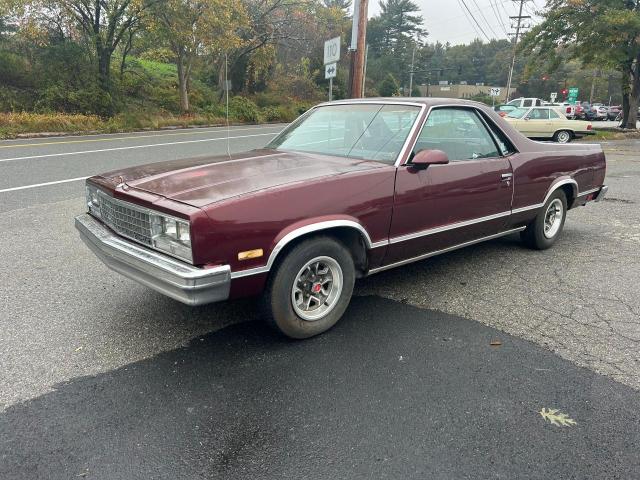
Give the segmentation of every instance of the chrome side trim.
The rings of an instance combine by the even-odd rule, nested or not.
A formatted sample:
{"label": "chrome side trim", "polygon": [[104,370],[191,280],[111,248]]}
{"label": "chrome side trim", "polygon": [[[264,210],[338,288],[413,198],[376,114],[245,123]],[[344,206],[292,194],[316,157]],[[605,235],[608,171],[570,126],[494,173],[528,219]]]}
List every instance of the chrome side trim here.
{"label": "chrome side trim", "polygon": [[524,230],[527,227],[522,227],[513,229],[477,239],[460,244],[440,250],[428,253],[415,257],[397,262],[370,270],[367,275],[371,275],[390,269],[425,259],[449,252],[475,244],[504,236]]}
{"label": "chrome side trim", "polygon": [[577,197],[581,197],[592,193],[598,192],[601,190],[601,186],[597,188],[592,189],[582,192],[578,193]]}
{"label": "chrome side trim", "polygon": [[387,246],[389,244],[389,240],[381,240],[383,241],[373,242],[370,248],[373,249],[378,248],[383,246]]}
{"label": "chrome side trim", "polygon": [[354,221],[348,220],[330,220],[328,221],[320,222],[304,226],[293,231],[284,236],[276,245],[270,254],[266,265],[250,269],[237,271],[231,273],[231,278],[239,278],[268,272],[274,264],[277,256],[284,247],[293,240],[309,233],[325,230],[337,227],[345,227],[352,228],[358,231],[362,236],[368,249],[376,248],[387,245],[387,240],[380,241],[373,243],[366,229],[360,224]]}
{"label": "chrome side trim", "polygon": [[501,218],[511,215],[511,211],[508,211],[474,219],[434,228],[428,229],[421,231],[392,238],[389,240],[389,244],[393,244],[421,237],[435,234],[455,229]]}
{"label": "chrome side trim", "polygon": [[524,212],[541,208],[544,206],[544,203],[540,203],[542,204],[538,204],[517,208],[518,209],[513,209],[511,213],[514,214],[520,213]]}

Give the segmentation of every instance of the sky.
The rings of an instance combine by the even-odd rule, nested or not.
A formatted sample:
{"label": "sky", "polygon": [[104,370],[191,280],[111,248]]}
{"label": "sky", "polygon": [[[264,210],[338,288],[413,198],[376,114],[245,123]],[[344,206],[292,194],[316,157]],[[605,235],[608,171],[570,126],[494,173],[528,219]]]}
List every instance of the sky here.
{"label": "sky", "polygon": [[[414,0],[421,8],[425,26],[428,33],[427,42],[432,43],[438,41],[442,43],[461,44],[469,43],[477,37],[487,41],[482,31],[490,38],[507,38],[505,31],[512,32],[510,16],[518,15],[519,2],[512,0]],[[544,4],[544,0],[527,0],[523,14],[534,17],[530,23],[535,24],[534,12],[541,9]],[[369,17],[376,15],[380,12],[378,0],[369,0]],[[481,27],[476,25],[464,5],[465,3]]]}

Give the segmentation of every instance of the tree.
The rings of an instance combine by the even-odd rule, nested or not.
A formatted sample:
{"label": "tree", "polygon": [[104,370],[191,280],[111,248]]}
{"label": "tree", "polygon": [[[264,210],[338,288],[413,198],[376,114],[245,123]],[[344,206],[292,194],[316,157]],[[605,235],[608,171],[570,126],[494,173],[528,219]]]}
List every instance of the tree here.
{"label": "tree", "polygon": [[398,83],[391,73],[389,73],[382,82],[379,87],[379,92],[381,96],[386,97],[397,96],[399,93],[399,87]]}
{"label": "tree", "polygon": [[422,16],[415,14],[420,11],[420,7],[411,0],[382,0],[380,3],[381,12],[379,16],[371,21],[372,25],[371,33],[369,36],[373,48],[381,52],[397,53],[401,49],[406,47],[408,43],[413,43],[419,40],[426,34],[422,26],[423,20]]}
{"label": "tree", "polygon": [[531,51],[532,63],[545,63],[550,71],[558,67],[564,55],[581,60],[585,65],[609,66],[621,72],[624,110],[624,126],[631,129],[636,129],[638,104],[640,96],[640,0],[549,0],[543,15],[544,20],[525,36],[520,46],[520,51]]}
{"label": "tree", "polygon": [[105,92],[109,92],[111,88],[111,74],[110,69],[113,53],[125,36],[127,32],[139,22],[143,13],[156,0],[59,0],[62,8],[72,15],[82,30],[92,42],[96,53],[98,78],[100,86]]}
{"label": "tree", "polygon": [[193,63],[197,56],[201,54],[213,54],[217,56],[226,50],[236,47],[239,41],[234,32],[247,22],[241,5],[236,2],[225,0],[164,0],[154,6],[153,11],[159,32],[167,41],[170,48],[175,56],[175,61],[177,66],[180,107],[183,113],[189,112],[190,108],[189,97],[189,87]]}

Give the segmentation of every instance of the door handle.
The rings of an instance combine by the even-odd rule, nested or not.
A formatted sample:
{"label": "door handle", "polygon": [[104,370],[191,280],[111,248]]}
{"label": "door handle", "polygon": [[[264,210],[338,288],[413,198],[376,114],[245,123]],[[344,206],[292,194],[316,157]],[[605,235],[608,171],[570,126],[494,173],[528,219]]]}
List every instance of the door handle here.
{"label": "door handle", "polygon": [[501,180],[504,181],[509,181],[512,179],[513,175],[513,173],[505,173],[501,174]]}

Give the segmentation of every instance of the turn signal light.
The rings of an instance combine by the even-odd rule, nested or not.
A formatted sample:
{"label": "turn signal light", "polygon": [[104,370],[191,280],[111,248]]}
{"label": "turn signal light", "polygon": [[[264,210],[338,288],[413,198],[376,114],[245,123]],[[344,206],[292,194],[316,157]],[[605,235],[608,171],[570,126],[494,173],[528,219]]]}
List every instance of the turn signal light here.
{"label": "turn signal light", "polygon": [[255,250],[251,250],[238,253],[238,260],[246,260],[251,259],[258,258],[263,256],[263,249],[253,249]]}

